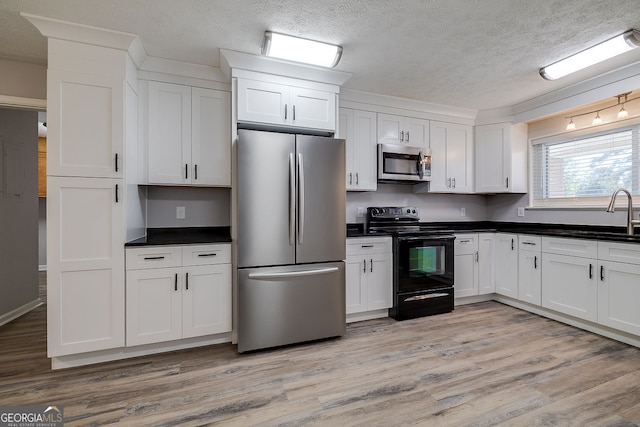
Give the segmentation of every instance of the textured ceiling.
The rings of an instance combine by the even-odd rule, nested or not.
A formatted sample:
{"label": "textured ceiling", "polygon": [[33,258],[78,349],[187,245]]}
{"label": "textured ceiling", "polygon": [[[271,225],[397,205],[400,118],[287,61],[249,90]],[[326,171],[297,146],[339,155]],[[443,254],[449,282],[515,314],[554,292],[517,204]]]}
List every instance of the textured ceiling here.
{"label": "textured ceiling", "polygon": [[640,61],[640,48],[608,63],[553,82],[543,80],[537,73],[540,67],[632,28],[640,29],[640,2],[636,0],[285,0],[1,0],[0,8],[0,57],[46,63],[46,41],[32,25],[18,14],[22,12],[137,34],[149,55],[159,57],[215,66],[219,66],[219,48],[259,54],[264,30],[271,30],[339,44],[344,48],[343,58],[336,69],[354,74],[343,87],[351,89],[480,110],[507,107],[629,64]]}

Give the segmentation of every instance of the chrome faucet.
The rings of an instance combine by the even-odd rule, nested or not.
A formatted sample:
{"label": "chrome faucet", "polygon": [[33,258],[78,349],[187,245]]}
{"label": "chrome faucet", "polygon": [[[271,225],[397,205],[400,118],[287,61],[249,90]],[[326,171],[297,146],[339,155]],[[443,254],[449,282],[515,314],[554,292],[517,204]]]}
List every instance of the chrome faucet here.
{"label": "chrome faucet", "polygon": [[627,212],[627,235],[634,235],[634,226],[640,225],[640,220],[633,220],[633,208],[632,197],[629,191],[622,188],[618,188],[613,193],[608,207],[606,211],[610,213],[613,213],[615,209],[615,205],[616,197],[620,192],[624,192],[627,196],[628,201]]}

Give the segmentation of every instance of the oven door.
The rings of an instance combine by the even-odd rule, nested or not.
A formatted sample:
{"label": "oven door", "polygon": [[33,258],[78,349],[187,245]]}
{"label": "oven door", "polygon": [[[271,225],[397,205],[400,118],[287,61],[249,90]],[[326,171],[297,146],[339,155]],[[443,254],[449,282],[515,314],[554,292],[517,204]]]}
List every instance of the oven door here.
{"label": "oven door", "polygon": [[440,236],[397,237],[395,258],[397,279],[395,284],[397,293],[408,293],[427,290],[450,288],[454,283],[454,253],[453,244],[455,237],[450,235]]}

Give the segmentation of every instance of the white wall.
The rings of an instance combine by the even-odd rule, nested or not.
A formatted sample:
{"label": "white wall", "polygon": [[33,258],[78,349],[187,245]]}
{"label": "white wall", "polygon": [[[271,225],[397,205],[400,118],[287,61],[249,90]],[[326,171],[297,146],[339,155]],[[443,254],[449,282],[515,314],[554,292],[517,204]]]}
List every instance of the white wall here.
{"label": "white wall", "polygon": [[[169,187],[149,186],[147,194],[147,228],[176,227],[230,226],[230,189],[226,188]],[[184,206],[186,211],[185,219],[176,219],[176,210],[177,206]]]}
{"label": "white wall", "polygon": [[[413,194],[411,185],[389,184],[379,184],[377,192],[347,192],[347,213],[346,217],[347,223],[363,222],[363,218],[357,218],[358,207],[389,206],[414,206],[419,209],[422,222],[476,221],[484,221],[487,217],[485,196],[477,195],[431,194]],[[460,212],[461,208],[465,208],[465,217],[461,216]]]}
{"label": "white wall", "polygon": [[46,99],[46,75],[47,67],[43,64],[36,64],[12,61],[4,59],[0,59],[0,90],[0,95],[28,98],[41,99]]}

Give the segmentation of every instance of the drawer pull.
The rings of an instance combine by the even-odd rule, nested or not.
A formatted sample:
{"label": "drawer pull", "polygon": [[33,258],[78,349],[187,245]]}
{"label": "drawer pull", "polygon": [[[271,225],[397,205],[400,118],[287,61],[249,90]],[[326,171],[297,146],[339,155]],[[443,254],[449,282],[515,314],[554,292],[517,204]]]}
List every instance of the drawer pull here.
{"label": "drawer pull", "polygon": [[161,260],[166,258],[163,256],[153,256],[151,257],[144,257],[144,260]]}
{"label": "drawer pull", "polygon": [[523,241],[522,244],[527,245],[531,245],[535,246],[537,244],[534,242]]}
{"label": "drawer pull", "polygon": [[459,240],[459,243],[468,243],[472,241],[470,239],[466,239],[464,240]]}
{"label": "drawer pull", "polygon": [[361,245],[362,248],[372,248],[375,246],[373,245]]}
{"label": "drawer pull", "polygon": [[403,303],[404,302],[418,301],[427,299],[443,297],[449,296],[451,294],[445,293],[432,293],[434,294],[430,294],[415,296],[404,299]]}
{"label": "drawer pull", "polygon": [[217,256],[217,253],[209,253],[205,254],[198,254],[198,257],[210,257]]}

